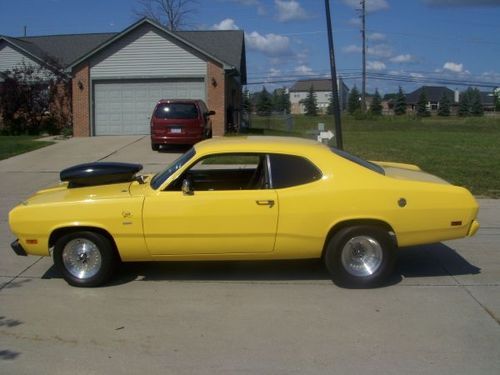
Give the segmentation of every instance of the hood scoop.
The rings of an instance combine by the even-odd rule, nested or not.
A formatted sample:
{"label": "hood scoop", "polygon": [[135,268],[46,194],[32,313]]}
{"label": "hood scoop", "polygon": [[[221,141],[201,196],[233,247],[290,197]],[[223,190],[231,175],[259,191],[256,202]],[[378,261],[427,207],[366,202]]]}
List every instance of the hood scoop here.
{"label": "hood scoop", "polygon": [[68,182],[68,187],[73,188],[109,184],[129,182],[136,180],[136,173],[143,169],[143,165],[139,164],[112,162],[94,162],[92,163],[81,164],[62,170],[60,173],[60,177],[61,181]]}

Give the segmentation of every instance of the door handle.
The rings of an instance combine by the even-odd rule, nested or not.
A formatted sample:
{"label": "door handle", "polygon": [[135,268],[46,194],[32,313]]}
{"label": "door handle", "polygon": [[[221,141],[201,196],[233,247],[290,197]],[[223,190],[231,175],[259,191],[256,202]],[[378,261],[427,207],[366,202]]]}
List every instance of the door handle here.
{"label": "door handle", "polygon": [[272,208],[274,206],[275,202],[274,200],[258,200],[257,199],[256,204],[260,206],[264,206],[266,205],[270,207],[268,208]]}

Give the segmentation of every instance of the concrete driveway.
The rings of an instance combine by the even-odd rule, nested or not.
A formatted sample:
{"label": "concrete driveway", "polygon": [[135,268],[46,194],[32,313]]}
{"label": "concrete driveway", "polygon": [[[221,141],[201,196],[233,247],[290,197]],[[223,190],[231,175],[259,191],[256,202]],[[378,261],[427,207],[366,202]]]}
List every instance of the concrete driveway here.
{"label": "concrete driveway", "polygon": [[79,163],[99,160],[141,162],[147,171],[156,171],[177,156],[176,152],[152,152],[147,137],[94,137],[62,141],[52,146],[0,162],[0,348],[0,374],[134,374],[139,373],[178,374],[322,374],[345,373],[398,374],[500,374],[500,200],[480,200],[482,228],[474,238],[401,250],[396,274],[386,287],[370,290],[341,289],[332,284],[320,263],[313,261],[275,262],[244,262],[125,264],[111,285],[94,289],[71,288],[65,283],[47,258],[16,257],[8,245],[14,239],[8,230],[7,213],[16,203],[38,189],[57,181],[60,169]]}

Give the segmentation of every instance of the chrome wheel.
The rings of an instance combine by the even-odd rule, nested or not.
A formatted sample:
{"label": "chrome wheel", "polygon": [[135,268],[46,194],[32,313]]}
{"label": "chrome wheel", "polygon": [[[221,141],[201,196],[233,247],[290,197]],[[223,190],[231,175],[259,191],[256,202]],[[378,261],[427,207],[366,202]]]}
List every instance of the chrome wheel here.
{"label": "chrome wheel", "polygon": [[85,238],[76,238],[67,242],[62,251],[62,259],[64,266],[71,275],[79,279],[88,279],[93,277],[101,270],[102,264],[102,256],[99,249],[95,243]]}
{"label": "chrome wheel", "polygon": [[367,236],[357,236],[348,240],[343,247],[341,251],[341,261],[344,268],[350,275],[357,277],[364,277],[373,275],[380,267],[383,261],[383,252],[382,247],[378,241],[375,238]]}

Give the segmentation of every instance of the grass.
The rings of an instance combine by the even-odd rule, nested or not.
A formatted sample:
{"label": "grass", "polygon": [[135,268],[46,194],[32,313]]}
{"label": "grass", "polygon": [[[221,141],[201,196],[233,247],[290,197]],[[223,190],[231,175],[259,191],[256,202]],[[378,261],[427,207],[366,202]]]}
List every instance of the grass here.
{"label": "grass", "polygon": [[[454,117],[417,119],[408,117],[387,117],[376,119],[365,119],[357,120],[349,116],[344,116],[342,123],[345,150],[369,160],[397,161],[419,165],[423,169],[444,178],[454,184],[466,187],[476,195],[500,198],[500,118],[458,118]],[[294,116],[293,133],[285,132],[286,125],[280,118],[252,118],[252,130],[256,128],[265,134],[288,134],[298,136],[312,136],[312,131],[317,128],[317,123],[322,122],[327,129],[333,129],[333,121],[331,116],[308,117],[304,116]]]}
{"label": "grass", "polygon": [[55,142],[40,141],[35,139],[38,137],[29,136],[0,136],[0,160],[6,159],[13,156],[27,152],[47,146]]}

